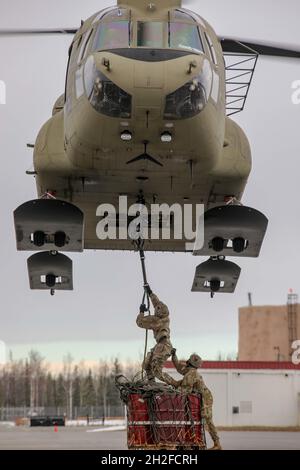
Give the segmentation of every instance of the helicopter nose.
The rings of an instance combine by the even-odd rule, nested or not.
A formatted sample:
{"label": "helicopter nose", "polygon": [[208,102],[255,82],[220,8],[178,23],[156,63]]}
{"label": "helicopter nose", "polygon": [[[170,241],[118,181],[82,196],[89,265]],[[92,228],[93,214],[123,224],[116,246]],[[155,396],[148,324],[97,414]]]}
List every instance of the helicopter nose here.
{"label": "helicopter nose", "polygon": [[166,84],[165,81],[165,69],[163,61],[156,63],[143,63],[143,65],[139,64],[135,64],[133,89],[134,87],[135,107],[134,111],[138,120],[146,118],[146,122],[158,120],[161,116],[162,100]]}
{"label": "helicopter nose", "polygon": [[204,56],[186,55],[175,60],[152,62],[147,62],[129,59],[110,52],[99,52],[89,57],[85,65],[84,76],[86,93],[90,103],[97,112],[108,116],[129,119],[133,116],[138,120],[142,119],[146,123],[161,119],[179,120],[193,117],[204,109],[211,93],[213,76],[212,68],[208,59]]}

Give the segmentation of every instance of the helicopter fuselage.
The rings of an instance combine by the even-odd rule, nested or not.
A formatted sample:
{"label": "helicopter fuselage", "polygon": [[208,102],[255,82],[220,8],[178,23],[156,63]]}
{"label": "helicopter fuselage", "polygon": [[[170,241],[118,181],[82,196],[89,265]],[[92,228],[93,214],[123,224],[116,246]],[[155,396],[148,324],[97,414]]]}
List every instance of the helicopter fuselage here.
{"label": "helicopter fuselage", "polygon": [[[132,249],[131,241],[99,240],[96,235],[96,208],[102,203],[118,204],[118,195],[127,195],[130,204],[135,202],[141,192],[146,202],[189,204],[204,204],[206,208],[225,204],[228,198],[241,199],[251,168],[251,152],[247,137],[237,124],[226,116],[225,103],[225,67],[222,49],[216,34],[209,24],[197,15],[181,8],[150,9],[142,1],[140,7],[127,7],[121,5],[117,8],[104,10],[83,23],[71,44],[65,93],[54,106],[53,115],[41,130],[35,144],[34,161],[38,195],[50,192],[58,198],[70,201],[82,209],[85,215],[85,248],[98,249]],[[185,240],[158,240],[148,244],[147,249],[161,251],[185,251]]]}

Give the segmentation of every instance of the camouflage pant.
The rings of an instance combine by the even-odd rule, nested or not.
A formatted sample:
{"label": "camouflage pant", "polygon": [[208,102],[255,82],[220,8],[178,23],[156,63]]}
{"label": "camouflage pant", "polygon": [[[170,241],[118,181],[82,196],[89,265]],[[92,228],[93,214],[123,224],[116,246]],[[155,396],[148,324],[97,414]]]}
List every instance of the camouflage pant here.
{"label": "camouflage pant", "polygon": [[216,428],[213,422],[213,418],[212,403],[208,403],[206,404],[204,400],[203,416],[205,421],[205,426],[211,437],[215,445],[216,444],[220,442],[220,441],[218,433]]}
{"label": "camouflage pant", "polygon": [[156,344],[156,345],[147,355],[143,364],[143,368],[147,375],[148,380],[152,381],[156,378],[168,384],[173,384],[174,380],[172,377],[162,371],[165,363],[171,355],[172,345],[169,340],[164,340]]}

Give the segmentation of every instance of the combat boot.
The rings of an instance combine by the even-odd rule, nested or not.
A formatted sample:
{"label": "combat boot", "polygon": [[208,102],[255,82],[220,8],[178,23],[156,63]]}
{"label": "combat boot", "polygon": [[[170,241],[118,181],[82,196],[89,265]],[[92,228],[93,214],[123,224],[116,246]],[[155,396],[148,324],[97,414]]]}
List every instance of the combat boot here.
{"label": "combat boot", "polygon": [[221,445],[220,442],[221,441],[218,441],[214,442],[214,444],[212,448],[208,449],[209,450],[223,450]]}

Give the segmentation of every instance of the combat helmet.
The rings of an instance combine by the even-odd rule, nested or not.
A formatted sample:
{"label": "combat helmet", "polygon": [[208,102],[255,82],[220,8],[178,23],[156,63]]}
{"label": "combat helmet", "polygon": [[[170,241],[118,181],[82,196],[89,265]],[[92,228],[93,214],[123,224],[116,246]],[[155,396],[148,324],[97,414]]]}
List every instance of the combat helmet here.
{"label": "combat helmet", "polygon": [[200,356],[196,354],[192,354],[189,359],[188,358],[187,364],[195,368],[197,368],[201,367],[202,361],[202,360]]}

